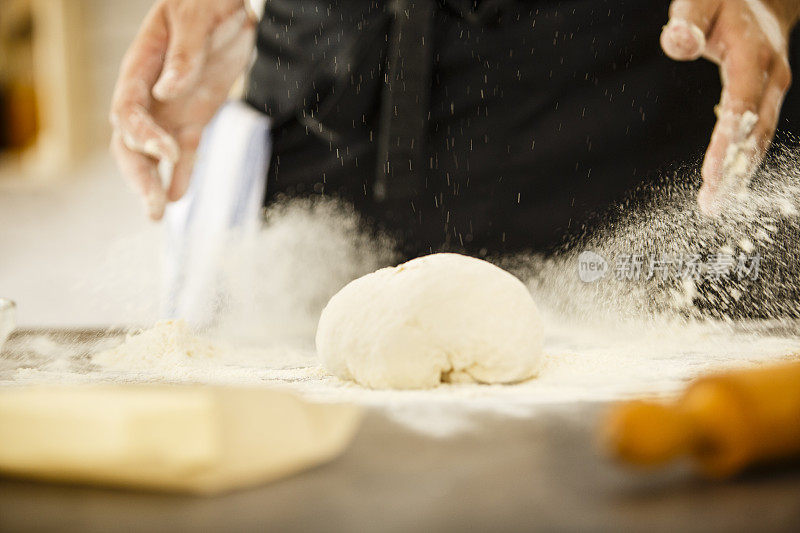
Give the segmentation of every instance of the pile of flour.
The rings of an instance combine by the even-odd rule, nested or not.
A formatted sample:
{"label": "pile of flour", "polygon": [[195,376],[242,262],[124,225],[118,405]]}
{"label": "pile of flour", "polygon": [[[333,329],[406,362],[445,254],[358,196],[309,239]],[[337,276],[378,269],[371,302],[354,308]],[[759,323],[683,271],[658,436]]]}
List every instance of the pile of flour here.
{"label": "pile of flour", "polygon": [[216,344],[193,333],[184,320],[168,320],[159,322],[151,328],[128,333],[122,343],[115,347],[98,353],[92,356],[92,362],[107,368],[122,371],[139,372],[137,371],[160,369],[164,371],[189,365],[204,365],[221,357],[222,349]]}

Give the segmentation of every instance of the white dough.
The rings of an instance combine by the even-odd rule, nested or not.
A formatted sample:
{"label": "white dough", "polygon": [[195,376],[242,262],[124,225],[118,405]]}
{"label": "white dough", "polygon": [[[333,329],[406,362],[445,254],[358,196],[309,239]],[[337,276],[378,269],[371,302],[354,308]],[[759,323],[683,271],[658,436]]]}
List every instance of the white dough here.
{"label": "white dough", "polygon": [[542,355],[543,327],[537,308],[527,287],[513,275],[483,260],[456,254],[435,254],[415,259],[393,268],[385,268],[352,281],[331,299],[322,313],[316,335],[317,350],[323,364],[333,375],[374,388],[430,388],[444,382],[512,383],[536,376]]}

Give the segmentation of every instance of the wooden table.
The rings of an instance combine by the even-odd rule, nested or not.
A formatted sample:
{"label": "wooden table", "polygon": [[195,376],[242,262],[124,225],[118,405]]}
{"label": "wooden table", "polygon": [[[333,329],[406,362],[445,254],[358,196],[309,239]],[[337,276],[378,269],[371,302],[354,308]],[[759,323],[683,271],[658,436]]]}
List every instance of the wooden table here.
{"label": "wooden table", "polygon": [[[337,460],[287,479],[255,489],[209,498],[48,484],[0,478],[0,531],[68,531],[85,532],[142,531],[399,531],[530,530],[555,531],[800,531],[800,464],[761,469],[729,482],[708,482],[693,477],[685,464],[645,475],[610,464],[598,451],[595,426],[605,404],[573,404],[542,408],[536,415],[525,418],[482,412],[469,413],[472,430],[441,438],[420,434],[394,421],[385,410],[371,410],[350,448]],[[100,332],[72,332],[72,341],[90,341]],[[16,340],[36,332],[16,332]],[[13,357],[5,362],[14,367]]]}
{"label": "wooden table", "polygon": [[441,438],[426,437],[397,424],[381,412],[371,411],[349,451],[334,462],[264,487],[211,498],[168,495],[54,485],[0,478],[0,530],[107,532],[118,531],[370,531],[462,531],[467,530],[624,531],[800,531],[800,466],[787,466],[754,472],[730,482],[718,483],[696,480],[681,466],[650,475],[635,474],[608,463],[595,451],[593,425],[601,405],[558,406],[531,419],[506,418],[496,415],[480,414],[480,430]]}

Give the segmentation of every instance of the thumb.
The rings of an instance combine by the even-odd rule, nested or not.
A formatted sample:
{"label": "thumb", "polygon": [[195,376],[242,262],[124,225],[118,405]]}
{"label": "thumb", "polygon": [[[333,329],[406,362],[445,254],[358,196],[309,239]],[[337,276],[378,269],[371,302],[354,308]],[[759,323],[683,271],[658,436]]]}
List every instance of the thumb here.
{"label": "thumb", "polygon": [[666,55],[675,60],[682,61],[691,61],[699,58],[704,54],[706,46],[706,38],[713,24],[720,4],[719,0],[674,0],[670,6],[668,24],[663,28],[660,39],[661,46]]}
{"label": "thumb", "polygon": [[185,12],[167,14],[169,28],[168,45],[163,69],[153,89],[153,95],[156,99],[164,101],[178,97],[185,93],[195,85],[200,76],[206,61],[208,40],[212,22],[201,14],[189,14]]}

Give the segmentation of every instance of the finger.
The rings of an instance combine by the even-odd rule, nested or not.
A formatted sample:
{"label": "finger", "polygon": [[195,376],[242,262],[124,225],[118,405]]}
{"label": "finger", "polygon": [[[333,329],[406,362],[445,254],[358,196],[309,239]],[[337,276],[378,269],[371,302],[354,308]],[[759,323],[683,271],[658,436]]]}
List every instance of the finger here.
{"label": "finger", "polygon": [[704,54],[706,46],[706,37],[713,26],[720,4],[719,0],[674,0],[670,6],[668,23],[662,30],[660,41],[663,50],[670,58],[681,61],[689,61],[697,59]]}
{"label": "finger", "polygon": [[249,20],[254,24],[258,24],[263,16],[265,9],[265,2],[262,0],[244,0],[244,7]]}
{"label": "finger", "polygon": [[116,117],[116,128],[125,144],[131,150],[143,153],[160,160],[177,161],[180,151],[175,139],[158,125],[149,113],[142,106],[135,105],[123,108],[121,114]]}
{"label": "finger", "polygon": [[211,19],[204,10],[190,9],[180,7],[169,13],[169,40],[163,69],[153,89],[153,96],[159,100],[164,101],[175,98],[184,94],[197,83],[206,60],[208,39],[211,28]]}
{"label": "finger", "polygon": [[113,96],[110,119],[113,125],[120,122],[120,117],[124,112],[136,107],[148,108],[151,101],[151,90],[162,69],[167,40],[167,33],[166,24],[161,10],[157,6],[147,15],[136,37],[123,58]]}
{"label": "finger", "polygon": [[177,201],[183,196],[188,188],[194,166],[197,150],[200,140],[202,130],[198,128],[186,129],[180,136],[181,150],[181,157],[174,169],[170,186],[167,190],[167,197],[169,201]]}
{"label": "finger", "polygon": [[184,195],[188,189],[196,157],[196,152],[189,152],[182,156],[181,159],[175,167],[171,184],[167,194],[167,199],[171,202],[180,200]]}
{"label": "finger", "polygon": [[736,186],[749,179],[752,169],[747,159],[756,152],[752,136],[764,96],[767,73],[763,67],[764,61],[760,49],[752,50],[744,46],[739,46],[727,52],[722,59],[721,74],[723,82],[723,89],[721,101],[718,107],[718,117],[704,161],[702,169],[703,185],[698,197],[701,208],[705,209],[722,194],[723,182],[728,181],[725,188]]}
{"label": "finger", "polygon": [[143,152],[160,159],[177,160],[178,150],[174,139],[155,123],[148,111],[152,102],[151,97],[151,88],[158,76],[163,63],[162,59],[166,45],[166,26],[160,9],[155,8],[147,16],[138,34],[123,60],[112,103],[110,119],[115,128],[123,134],[124,141],[131,150]]}
{"label": "finger", "polygon": [[213,31],[210,37],[209,49],[215,51],[225,47],[248,31],[255,28],[256,24],[250,19],[246,9],[241,9],[233,13],[223,20],[220,23]]}
{"label": "finger", "polygon": [[130,150],[124,143],[119,134],[115,133],[112,138],[111,145],[111,150],[123,174],[131,185],[139,194],[144,202],[145,209],[149,217],[154,220],[160,220],[163,215],[166,203],[166,197],[157,174],[155,160],[140,153]]}
{"label": "finger", "polygon": [[759,116],[750,111],[739,113],[728,111],[722,111],[714,130],[709,147],[706,153],[702,169],[703,184],[698,194],[698,204],[705,213],[712,214],[718,211],[719,203],[726,199],[728,195],[745,187],[753,173],[757,144],[752,132]]}
{"label": "finger", "polygon": [[759,120],[754,129],[753,135],[757,141],[758,161],[760,162],[770,145],[776,131],[782,105],[791,83],[791,72],[785,59],[776,59],[770,72],[770,78],[765,89],[764,96],[759,112]]}
{"label": "finger", "polygon": [[756,144],[751,134],[758,117],[752,112],[737,113],[729,110],[721,110],[711,138],[704,160],[701,173],[703,182],[698,195],[698,205],[705,214],[717,214],[720,203],[737,185],[749,178],[751,156]]}

